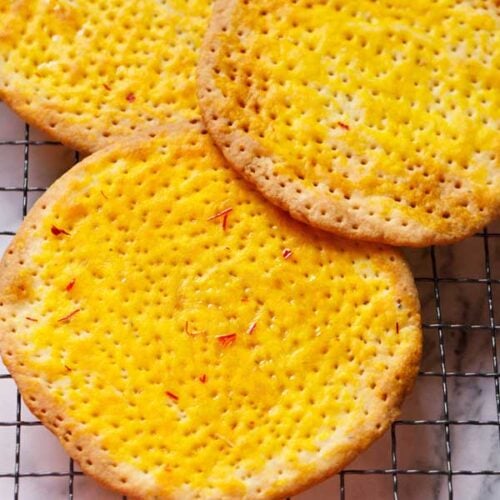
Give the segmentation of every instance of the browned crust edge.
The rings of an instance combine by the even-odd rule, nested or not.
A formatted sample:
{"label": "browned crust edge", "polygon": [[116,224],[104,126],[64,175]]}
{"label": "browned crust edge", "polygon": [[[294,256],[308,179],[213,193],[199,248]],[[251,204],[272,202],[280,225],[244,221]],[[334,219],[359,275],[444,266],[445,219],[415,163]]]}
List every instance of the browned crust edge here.
{"label": "browned crust edge", "polygon": [[[31,125],[41,130],[54,140],[58,141],[71,148],[86,153],[91,153],[99,150],[110,144],[102,135],[95,130],[85,132],[85,127],[76,125],[61,118],[58,113],[47,107],[41,99],[31,95],[29,99],[19,91],[15,90],[9,90],[5,87],[0,86],[0,99],[19,115],[22,119]],[[31,105],[27,103],[31,101]]]}
{"label": "browned crust edge", "polygon": [[[45,103],[44,99],[34,95],[29,97],[18,90],[9,90],[7,86],[3,85],[0,77],[0,99],[19,115],[23,120],[47,134],[48,136],[70,148],[85,153],[93,153],[109,147],[116,143],[122,143],[129,140],[135,141],[138,137],[148,136],[153,137],[161,133],[169,123],[174,124],[183,119],[181,117],[169,119],[164,125],[156,126],[144,126],[133,132],[128,129],[122,134],[105,137],[102,130],[93,126],[87,127],[83,124],[75,124],[65,119],[61,119],[60,114]],[[190,123],[195,124],[201,122],[201,118],[190,120]]]}
{"label": "browned crust edge", "polygon": [[[234,11],[241,0],[215,0],[213,7],[213,14],[202,45],[197,72],[199,102],[203,119],[213,139],[223,153],[228,162],[272,202],[288,212],[296,219],[316,227],[345,237],[398,246],[421,247],[425,246],[449,244],[462,240],[480,230],[487,224],[500,216],[500,197],[469,225],[465,226],[459,221],[453,224],[452,232],[436,232],[417,222],[406,220],[408,226],[402,227],[399,213],[395,212],[390,222],[369,215],[367,210],[354,211],[342,203],[335,203],[325,194],[316,189],[307,188],[301,183],[274,171],[273,164],[273,154],[240,129],[231,129],[223,112],[226,99],[216,85],[212,69],[216,64],[218,54],[223,44],[220,35],[229,29]],[[360,197],[360,203],[366,204],[367,200]],[[447,208],[443,203],[443,211]],[[376,200],[372,203],[376,206]]]}
{"label": "browned crust edge", "polygon": [[[0,263],[0,301],[6,321],[0,332],[0,350],[4,361],[17,384],[28,407],[59,440],[69,455],[80,464],[84,473],[94,478],[103,486],[135,498],[190,498],[191,495],[181,492],[165,495],[151,477],[127,465],[114,463],[102,448],[98,437],[89,435],[84,426],[66,416],[64,405],[55,404],[46,385],[35,380],[16,353],[18,349],[18,340],[11,330],[18,326],[14,317],[19,299],[11,290],[23,267],[23,262],[29,262],[31,255],[31,232],[43,219],[45,211],[67,195],[72,182],[85,177],[88,165],[109,155],[119,152],[125,157],[148,147],[141,139],[132,139],[109,147],[87,158],[61,177],[37,202],[26,218]],[[391,252],[394,257],[387,268],[392,277],[403,306],[414,313],[405,328],[410,329],[413,342],[405,354],[379,384],[380,393],[387,393],[387,400],[378,406],[378,411],[370,422],[353,430],[353,441],[345,451],[330,458],[317,461],[315,472],[299,476],[292,484],[284,485],[277,491],[272,484],[275,474],[266,474],[269,491],[249,491],[244,498],[280,498],[297,493],[339,471],[383,433],[398,415],[402,401],[413,385],[417,373],[422,348],[418,296],[409,268],[396,251]],[[179,134],[194,129],[193,125],[182,124],[165,127],[162,133]],[[222,492],[218,498],[228,498]]]}

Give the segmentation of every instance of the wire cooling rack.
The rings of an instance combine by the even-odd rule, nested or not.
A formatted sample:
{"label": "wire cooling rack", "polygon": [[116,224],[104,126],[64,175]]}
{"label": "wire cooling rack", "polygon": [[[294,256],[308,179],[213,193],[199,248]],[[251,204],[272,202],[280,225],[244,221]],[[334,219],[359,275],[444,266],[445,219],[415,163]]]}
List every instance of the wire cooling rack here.
{"label": "wire cooling rack", "polygon": [[[500,226],[498,223],[457,245],[406,252],[415,274],[422,304],[424,335],[424,360],[414,391],[405,403],[401,417],[380,440],[339,475],[300,495],[295,499],[370,500],[500,500],[500,407],[498,334],[499,326],[496,314],[500,314]],[[89,499],[119,499],[123,497],[107,492],[83,475],[77,465],[65,455],[57,441],[27,410],[9,374],[2,366],[0,373],[0,500]],[[52,181],[79,159],[79,155],[24,124],[0,102],[0,250],[4,250],[31,205]]]}

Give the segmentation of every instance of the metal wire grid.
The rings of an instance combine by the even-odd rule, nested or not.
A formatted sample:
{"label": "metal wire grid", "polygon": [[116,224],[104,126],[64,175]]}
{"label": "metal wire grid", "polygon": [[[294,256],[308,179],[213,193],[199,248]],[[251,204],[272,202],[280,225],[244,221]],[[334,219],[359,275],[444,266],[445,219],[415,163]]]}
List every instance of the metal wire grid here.
{"label": "metal wire grid", "polygon": [[[392,478],[392,499],[403,500],[400,496],[399,480],[401,476],[410,475],[442,476],[446,477],[448,500],[454,500],[454,485],[453,478],[457,476],[500,476],[500,470],[490,470],[454,469],[452,461],[452,442],[450,429],[454,426],[495,426],[498,430],[498,438],[500,447],[500,386],[496,335],[500,327],[495,318],[493,294],[493,285],[500,284],[500,279],[493,278],[490,257],[490,243],[493,238],[500,238],[500,233],[485,230],[473,236],[482,240],[484,255],[484,278],[444,278],[439,276],[435,248],[430,249],[432,276],[415,277],[417,283],[428,283],[432,285],[435,311],[435,321],[423,324],[424,329],[433,331],[437,334],[439,354],[439,371],[421,371],[418,377],[431,377],[439,379],[441,383],[443,419],[397,420],[390,428],[391,454],[391,468],[360,469],[348,468],[339,474],[339,491],[331,494],[339,496],[340,500],[347,500],[349,494],[346,479],[351,476],[381,475]],[[442,426],[444,430],[445,468],[410,469],[398,467],[397,452],[397,429],[403,426]],[[494,380],[496,420],[451,420],[449,408],[450,394],[448,383],[451,378],[470,378],[473,377],[487,378]],[[487,297],[488,319],[487,324],[470,324],[444,323],[442,319],[441,288],[442,283],[473,283],[483,285],[486,289]],[[445,332],[451,329],[463,329],[470,333],[479,332],[491,336],[491,369],[487,371],[447,371],[447,365],[445,347]],[[20,477],[67,477],[67,499],[78,500],[74,493],[75,477],[83,474],[75,469],[74,462],[70,458],[67,472],[25,473],[20,471],[22,429],[28,426],[40,426],[40,422],[22,421],[21,416],[21,397],[17,390],[16,399],[16,421],[0,421],[0,427],[15,427],[15,452],[12,472],[0,474],[0,478],[14,478],[13,500],[17,500],[23,496],[20,490]],[[0,192],[18,192],[21,197],[23,218],[28,209],[28,193],[46,191],[45,187],[29,187],[30,161],[30,148],[42,145],[61,145],[54,141],[35,141],[30,139],[30,126],[24,125],[24,138],[20,140],[0,140],[0,146],[23,146],[23,179],[21,187],[0,186]],[[14,232],[0,229],[0,236],[14,236]],[[0,380],[10,378],[10,374],[0,375]],[[80,158],[76,152],[74,156],[75,164]]]}

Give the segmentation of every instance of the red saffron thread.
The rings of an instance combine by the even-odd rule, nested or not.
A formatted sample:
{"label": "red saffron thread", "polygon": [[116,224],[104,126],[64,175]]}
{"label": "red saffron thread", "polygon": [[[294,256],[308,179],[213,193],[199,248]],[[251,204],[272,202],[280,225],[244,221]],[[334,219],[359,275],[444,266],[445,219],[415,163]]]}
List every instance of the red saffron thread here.
{"label": "red saffron thread", "polygon": [[241,302],[246,303],[249,301],[249,298],[245,296],[246,297],[242,297]]}
{"label": "red saffron thread", "polygon": [[207,380],[207,375],[205,374],[203,374],[199,376],[199,381],[204,384],[205,384]]}
{"label": "red saffron thread", "polygon": [[224,347],[227,347],[231,345],[235,342],[236,338],[236,333],[232,333],[228,334],[219,336],[216,337],[217,341]]}
{"label": "red saffron thread", "polygon": [[227,208],[215,214],[207,219],[209,221],[216,220],[214,219],[222,218],[221,225],[221,226],[225,232],[227,229],[227,225],[229,214],[234,210],[231,208]]}
{"label": "red saffron thread", "polygon": [[66,291],[72,291],[70,290],[74,287],[76,280],[77,279],[72,279],[66,286],[66,288],[65,286]]}
{"label": "red saffron thread", "polygon": [[103,84],[103,86],[106,90],[110,91],[111,89],[111,87],[107,84]]}
{"label": "red saffron thread", "polygon": [[136,99],[134,93],[130,92],[126,95],[126,100],[131,103],[135,101]]}
{"label": "red saffron thread", "polygon": [[38,320],[34,318],[30,317],[26,317],[26,320],[34,322],[38,322]]}
{"label": "red saffron thread", "polygon": [[213,215],[207,219],[209,221],[214,220],[225,215],[229,214],[234,209],[230,208],[227,208]]}
{"label": "red saffron thread", "polygon": [[284,259],[289,259],[292,255],[293,253],[291,249],[285,248],[282,253]]}
{"label": "red saffron thread", "polygon": [[251,335],[255,330],[257,325],[257,322],[253,322],[249,327],[247,331],[247,334]]}
{"label": "red saffron thread", "polygon": [[396,324],[396,333],[399,333],[400,329],[399,327],[399,323],[397,321]]}
{"label": "red saffron thread", "polygon": [[65,369],[70,372],[72,371],[71,368],[66,365],[64,365]]}
{"label": "red saffron thread", "polygon": [[78,308],[67,315],[59,319],[58,322],[65,322],[72,318],[75,315],[82,310],[79,308]]}
{"label": "red saffron thread", "polygon": [[179,399],[179,397],[175,394],[169,391],[166,391],[165,394],[170,398],[175,401],[178,401]]}
{"label": "red saffron thread", "polygon": [[339,121],[338,124],[340,127],[346,130],[350,130],[350,129],[349,125],[348,125],[344,123]]}
{"label": "red saffron thread", "polygon": [[56,236],[61,235],[59,234],[69,235],[69,232],[68,232],[64,229],[56,227],[55,225],[52,225],[51,230],[52,234]]}

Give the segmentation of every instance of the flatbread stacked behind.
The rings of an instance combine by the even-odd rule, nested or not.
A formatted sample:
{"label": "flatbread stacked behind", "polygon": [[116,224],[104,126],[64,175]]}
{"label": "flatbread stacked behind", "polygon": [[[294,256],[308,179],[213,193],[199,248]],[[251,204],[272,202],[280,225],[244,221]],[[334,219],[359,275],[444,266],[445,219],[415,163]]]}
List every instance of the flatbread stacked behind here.
{"label": "flatbread stacked behind", "polygon": [[95,151],[123,137],[146,131],[152,134],[167,122],[181,119],[198,120],[200,116],[197,103],[195,73],[199,49],[209,17],[211,0],[143,0],[139,2],[124,0],[93,1],[45,0],[0,0],[0,98],[8,103],[25,119],[73,148],[88,152]]}
{"label": "flatbread stacked behind", "polygon": [[420,246],[457,241],[478,230],[500,214],[500,17],[497,1],[401,0],[338,0],[281,2],[274,0],[217,0],[199,65],[200,103],[208,129],[230,163],[272,201],[290,212],[294,217],[315,226],[348,237],[400,245]]}

